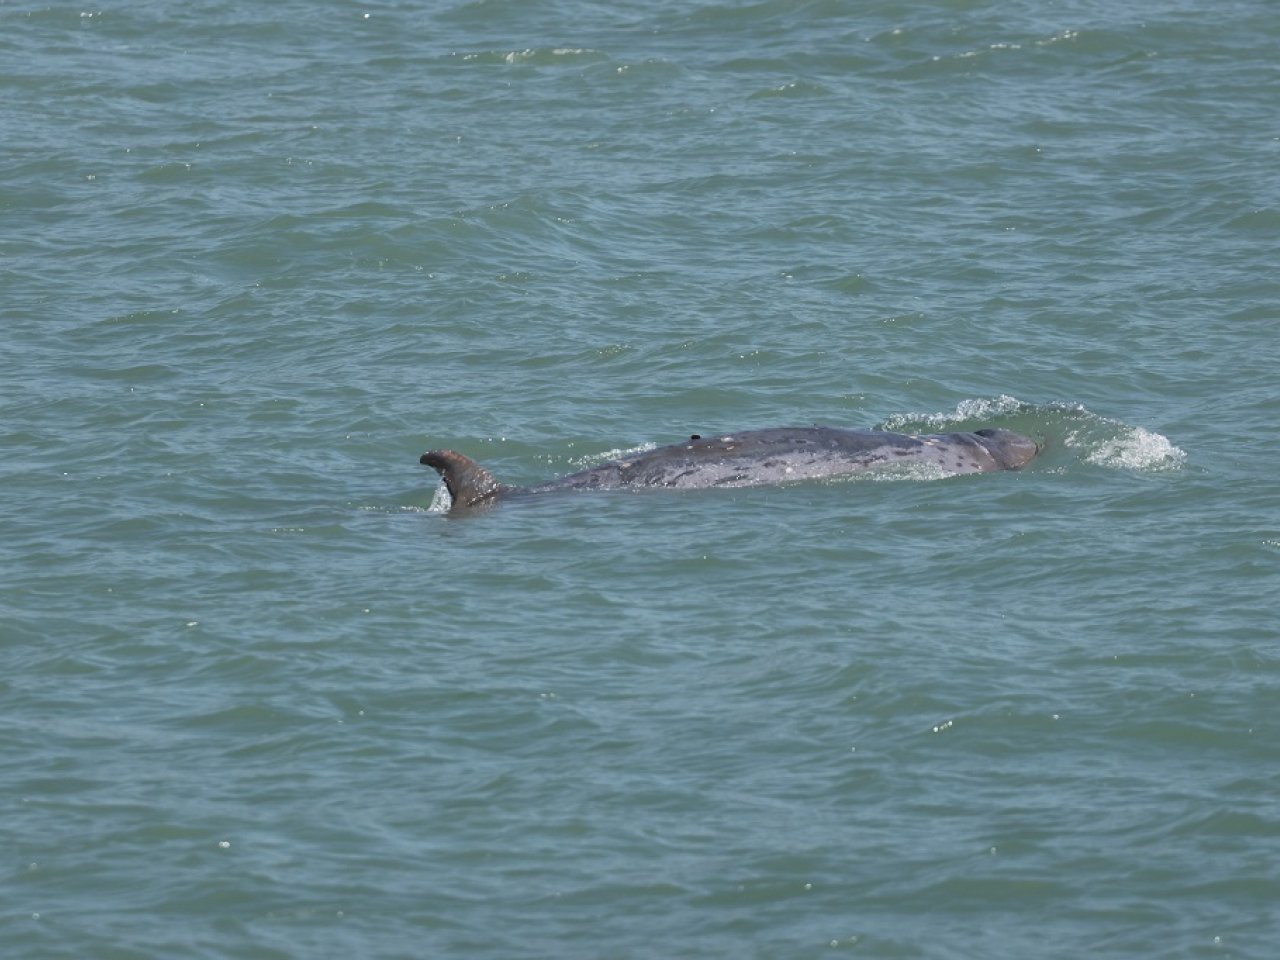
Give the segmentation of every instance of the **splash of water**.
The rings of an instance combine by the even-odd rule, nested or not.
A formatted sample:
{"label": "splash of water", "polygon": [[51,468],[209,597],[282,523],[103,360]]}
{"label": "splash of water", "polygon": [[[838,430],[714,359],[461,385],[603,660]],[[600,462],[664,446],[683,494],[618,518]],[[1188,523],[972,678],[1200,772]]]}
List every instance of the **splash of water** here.
{"label": "splash of water", "polygon": [[1179,468],[1186,461],[1186,453],[1161,434],[1151,432],[1139,427],[1125,427],[1118,437],[1095,444],[1085,457],[1086,462],[1096,465],[1133,470],[1166,470]]}
{"label": "splash of water", "polygon": [[440,482],[427,509],[430,513],[444,513],[449,511],[452,506],[452,497],[445,483]]}
{"label": "splash of water", "polygon": [[953,412],[928,413],[912,412],[892,415],[883,422],[882,427],[890,430],[917,429],[923,428],[940,430],[957,423],[969,421],[985,421],[995,418],[1036,410],[1035,406],[1008,395],[1002,395],[992,398],[973,398],[960,401]]}

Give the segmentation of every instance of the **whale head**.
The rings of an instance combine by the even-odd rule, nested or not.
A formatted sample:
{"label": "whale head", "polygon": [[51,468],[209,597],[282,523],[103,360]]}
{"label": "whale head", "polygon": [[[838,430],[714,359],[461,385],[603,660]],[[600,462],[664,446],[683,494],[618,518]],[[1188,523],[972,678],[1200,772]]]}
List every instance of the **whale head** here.
{"label": "whale head", "polygon": [[1021,468],[1038,454],[1039,448],[1035,441],[1013,431],[997,428],[975,430],[974,434],[995,460],[1001,469],[1014,470]]}

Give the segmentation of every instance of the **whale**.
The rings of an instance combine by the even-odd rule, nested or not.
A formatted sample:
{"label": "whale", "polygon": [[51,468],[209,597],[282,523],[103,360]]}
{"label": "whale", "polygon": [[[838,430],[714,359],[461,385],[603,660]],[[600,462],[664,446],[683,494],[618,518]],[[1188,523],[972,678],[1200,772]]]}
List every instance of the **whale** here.
{"label": "whale", "polygon": [[759,429],[706,436],[695,434],[682,441],[609,461],[533,486],[506,485],[474,460],[454,450],[429,450],[418,461],[436,470],[451,497],[451,514],[487,507],[507,500],[578,491],[734,488],[788,484],[801,481],[844,477],[875,470],[922,468],[945,476],[1021,469],[1040,452],[1035,440],[1004,428],[988,428],[967,432],[920,435],[877,430],[814,426]]}

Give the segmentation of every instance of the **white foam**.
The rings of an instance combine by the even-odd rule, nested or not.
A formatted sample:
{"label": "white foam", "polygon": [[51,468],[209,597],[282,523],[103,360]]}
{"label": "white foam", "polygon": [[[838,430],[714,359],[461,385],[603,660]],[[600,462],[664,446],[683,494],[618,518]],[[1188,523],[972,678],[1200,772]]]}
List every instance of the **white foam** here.
{"label": "white foam", "polygon": [[519,51],[511,51],[504,54],[503,59],[507,64],[515,64],[548,57],[559,58],[584,56],[596,54],[596,51],[588,48],[556,48],[548,50],[544,49],[527,48]]}
{"label": "white foam", "polygon": [[886,419],[884,425],[887,429],[896,430],[906,425],[924,424],[933,429],[942,429],[952,424],[975,420],[983,420],[1024,410],[1028,406],[1016,398],[1008,395],[1001,395],[994,398],[976,398],[963,400],[958,403],[954,411],[947,413],[914,413],[895,414]]}
{"label": "white foam", "polygon": [[448,512],[452,506],[452,497],[445,483],[441,481],[438,485],[432,500],[427,509],[428,512],[437,512],[441,513]]}
{"label": "white foam", "polygon": [[1086,457],[1086,462],[1101,466],[1137,470],[1167,470],[1180,468],[1186,459],[1186,453],[1161,434],[1151,432],[1139,427],[1129,427],[1121,435],[1098,444]]}
{"label": "white foam", "polygon": [[1012,396],[1002,394],[995,398],[978,398],[961,401],[956,407],[955,420],[981,419],[1018,412],[1025,406],[1023,402]]}

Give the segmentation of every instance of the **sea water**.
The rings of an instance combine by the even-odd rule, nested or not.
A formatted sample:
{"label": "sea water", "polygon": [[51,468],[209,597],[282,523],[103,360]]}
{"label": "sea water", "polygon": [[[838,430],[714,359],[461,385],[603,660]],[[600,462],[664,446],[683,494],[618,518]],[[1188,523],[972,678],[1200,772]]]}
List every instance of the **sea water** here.
{"label": "sea water", "polygon": [[[923,958],[1268,958],[1280,936],[1280,502],[1275,424],[1280,415],[1280,18],[1271,2],[936,0],[582,3],[577,0],[138,3],[0,5],[0,410],[0,955],[17,958]],[[422,450],[454,447],[513,483],[532,483],[693,433],[810,423],[927,432],[999,426],[1035,435],[1044,453],[1023,472],[946,478],[909,474],[759,489],[550,497],[459,520],[444,513]]]}

